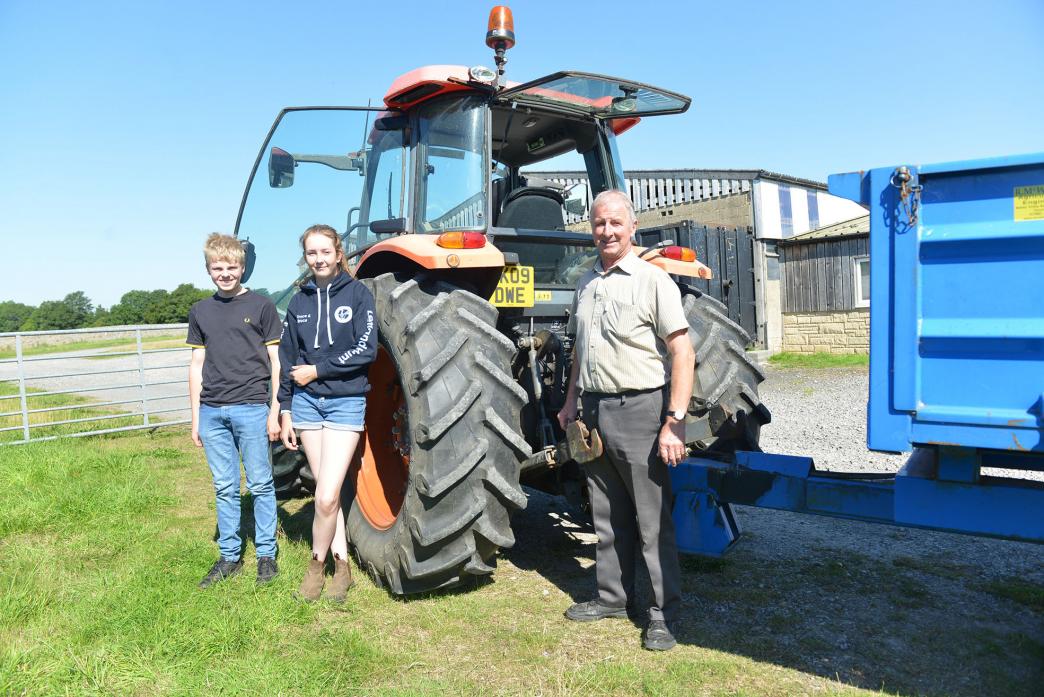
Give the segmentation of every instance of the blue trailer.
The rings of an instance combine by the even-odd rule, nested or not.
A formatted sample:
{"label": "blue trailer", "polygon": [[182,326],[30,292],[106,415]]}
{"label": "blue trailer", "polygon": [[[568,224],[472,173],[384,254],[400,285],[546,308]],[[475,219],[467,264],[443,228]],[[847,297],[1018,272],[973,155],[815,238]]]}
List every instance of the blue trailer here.
{"label": "blue trailer", "polygon": [[999,476],[991,470],[1044,471],[1044,153],[922,166],[905,165],[830,176],[830,192],[864,204],[870,211],[871,290],[868,446],[871,450],[912,453],[898,474],[818,472],[811,458],[741,451],[730,461],[690,458],[672,471],[679,547],[686,552],[717,556],[727,550],[740,533],[730,505],[738,504],[1044,543],[1044,483],[1014,476]]}

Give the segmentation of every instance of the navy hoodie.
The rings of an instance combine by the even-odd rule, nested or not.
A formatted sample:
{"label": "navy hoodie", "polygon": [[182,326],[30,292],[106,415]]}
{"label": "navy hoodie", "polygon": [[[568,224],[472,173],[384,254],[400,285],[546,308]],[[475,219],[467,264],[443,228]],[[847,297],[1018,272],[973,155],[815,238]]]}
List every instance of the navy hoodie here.
{"label": "navy hoodie", "polygon": [[[342,270],[326,288],[318,288],[313,280],[306,281],[287,306],[279,351],[281,373],[278,395],[281,410],[289,410],[294,391],[303,390],[320,397],[362,396],[369,389],[368,368],[376,356],[378,331],[375,313],[375,301],[369,289]],[[301,389],[289,376],[293,365],[316,365],[317,378]]]}

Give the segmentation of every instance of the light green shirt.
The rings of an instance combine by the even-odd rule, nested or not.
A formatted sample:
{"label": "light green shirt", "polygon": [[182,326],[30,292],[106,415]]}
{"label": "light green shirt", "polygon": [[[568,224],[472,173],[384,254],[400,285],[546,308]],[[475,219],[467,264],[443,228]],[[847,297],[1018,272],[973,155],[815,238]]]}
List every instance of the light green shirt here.
{"label": "light green shirt", "polygon": [[579,280],[566,333],[575,336],[574,351],[579,370],[578,383],[581,390],[614,394],[630,390],[643,390],[661,387],[669,381],[670,362],[665,340],[670,335],[689,326],[684,314],[679,288],[666,273],[631,253],[608,271],[604,271],[600,261]]}

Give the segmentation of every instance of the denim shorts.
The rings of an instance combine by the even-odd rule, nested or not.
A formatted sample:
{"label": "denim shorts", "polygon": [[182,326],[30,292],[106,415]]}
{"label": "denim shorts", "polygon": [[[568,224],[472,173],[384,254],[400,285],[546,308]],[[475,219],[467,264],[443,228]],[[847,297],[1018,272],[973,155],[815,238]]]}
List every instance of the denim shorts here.
{"label": "denim shorts", "polygon": [[366,399],[362,396],[318,397],[304,391],[296,391],[292,399],[291,406],[291,415],[293,427],[300,430],[315,430],[323,428],[338,430],[360,432],[364,430]]}

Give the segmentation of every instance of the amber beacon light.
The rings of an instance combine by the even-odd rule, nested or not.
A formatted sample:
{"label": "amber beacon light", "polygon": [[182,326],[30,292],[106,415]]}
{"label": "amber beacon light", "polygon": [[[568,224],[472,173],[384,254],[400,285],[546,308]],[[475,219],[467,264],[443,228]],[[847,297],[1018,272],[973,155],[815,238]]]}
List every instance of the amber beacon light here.
{"label": "amber beacon light", "polygon": [[486,41],[488,47],[497,51],[511,49],[515,44],[515,37],[512,12],[509,7],[501,5],[493,7],[489,16]]}

